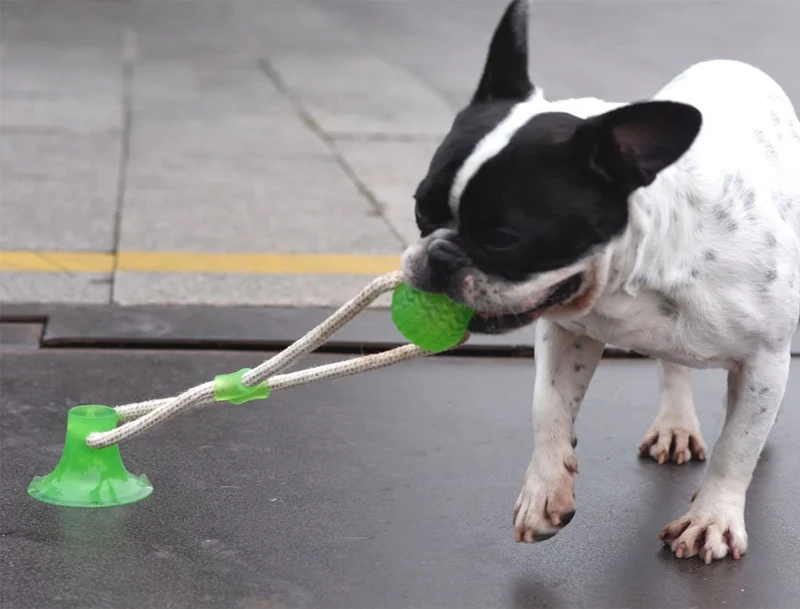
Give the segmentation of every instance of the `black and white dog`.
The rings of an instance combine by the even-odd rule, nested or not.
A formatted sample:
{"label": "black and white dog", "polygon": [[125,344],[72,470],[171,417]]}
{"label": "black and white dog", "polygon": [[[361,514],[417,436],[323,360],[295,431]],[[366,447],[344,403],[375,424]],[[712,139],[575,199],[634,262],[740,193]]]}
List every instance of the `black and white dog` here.
{"label": "black and white dog", "polygon": [[709,61],[692,66],[648,101],[615,104],[591,98],[548,101],[529,80],[527,54],[527,1],[517,0],[508,7],[492,39],[482,78],[471,102],[457,116],[415,194],[417,222],[423,236],[403,254],[403,279],[422,290],[443,293],[478,310],[472,332],[503,332],[537,321],[535,347],[536,370],[533,403],[534,450],[514,512],[516,540],[528,542],[547,540],[569,523],[575,512],[573,477],[577,470],[572,426],[606,343],[652,356],[661,360],[661,401],[658,414],[639,449],[660,463],[705,459],[706,449],[694,409],[689,367],[728,369],[727,417],[704,479],[685,515],[666,526],[660,535],[679,558],[698,555],[706,561],[745,554],[748,541],[744,520],[746,491],[784,394],[790,363],[790,342],[800,316],[800,123],[786,94],[771,78],[751,66],[733,61]]}

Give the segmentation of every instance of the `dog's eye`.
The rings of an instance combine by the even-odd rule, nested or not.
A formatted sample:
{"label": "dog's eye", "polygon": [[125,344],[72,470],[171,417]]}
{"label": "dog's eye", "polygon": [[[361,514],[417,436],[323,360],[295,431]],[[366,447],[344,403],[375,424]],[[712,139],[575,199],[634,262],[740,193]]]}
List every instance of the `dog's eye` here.
{"label": "dog's eye", "polygon": [[486,237],[484,245],[491,249],[499,251],[502,250],[507,250],[516,246],[521,240],[520,235],[515,231],[505,228],[499,228],[490,232]]}

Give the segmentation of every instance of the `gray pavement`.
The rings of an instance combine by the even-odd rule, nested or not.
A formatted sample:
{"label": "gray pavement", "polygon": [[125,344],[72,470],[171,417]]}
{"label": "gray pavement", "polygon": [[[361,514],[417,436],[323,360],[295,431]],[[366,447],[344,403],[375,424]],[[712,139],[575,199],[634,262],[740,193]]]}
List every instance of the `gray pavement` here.
{"label": "gray pavement", "polygon": [[[1,1],[2,53],[0,88],[0,251],[231,253],[398,254],[415,235],[411,196],[435,143],[475,84],[488,40],[505,0],[130,1]],[[708,58],[729,57],[749,61],[768,71],[800,102],[796,58],[800,53],[800,3],[794,1],[538,0],[532,12],[531,70],[549,97],[590,95],[626,100],[648,96],[688,64]],[[144,273],[115,265],[112,273],[88,269],[36,273],[0,263],[0,302],[57,301],[74,302],[334,305],[347,298],[368,279],[360,274],[262,273],[256,276],[150,270]]]}
{"label": "gray pavement", "polygon": [[[511,513],[530,453],[530,363],[524,359],[441,357],[296,389],[244,406],[201,409],[160,425],[120,447],[129,471],[148,475],[156,490],[141,504],[97,510],[58,508],[33,501],[24,491],[33,476],[49,473],[61,455],[66,409],[75,403],[124,402],[171,394],[221,373],[254,365],[269,353],[37,349],[20,327],[3,348],[2,388],[3,488],[0,498],[2,523],[3,609],[195,609],[381,608],[610,609],[795,609],[800,591],[800,547],[797,522],[799,409],[786,408],[772,434],[747,497],[750,549],[744,559],[706,566],[697,559],[677,560],[656,539],[659,529],[684,512],[705,468],[698,463],[666,467],[636,457],[636,448],[656,409],[654,361],[605,360],[600,366],[578,423],[577,516],[556,538],[534,546],[514,544]],[[700,421],[707,439],[713,442],[723,423],[724,374],[715,370],[695,377]],[[337,356],[312,356],[303,365],[321,365]],[[788,392],[800,392],[800,374],[791,375]]]}

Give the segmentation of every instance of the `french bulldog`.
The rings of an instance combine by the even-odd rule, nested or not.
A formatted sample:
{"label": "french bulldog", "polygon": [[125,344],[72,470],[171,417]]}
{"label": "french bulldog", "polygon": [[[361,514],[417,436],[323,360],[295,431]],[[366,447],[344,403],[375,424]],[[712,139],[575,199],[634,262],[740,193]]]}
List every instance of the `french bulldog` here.
{"label": "french bulldog", "polygon": [[690,368],[725,368],[728,374],[725,425],[688,511],[659,534],[678,558],[698,556],[707,563],[729,555],[738,560],[749,547],[744,517],[746,491],[783,398],[790,366],[790,342],[800,318],[800,124],[788,96],[774,80],[755,67],[731,59],[707,61],[690,66],[649,99],[632,102],[611,102],[590,98],[549,101],[528,76],[528,1],[516,0],[508,6],[493,35],[480,81],[470,102],[457,115],[415,193],[417,223],[422,236],[403,253],[403,280],[427,292],[444,293],[478,311],[470,329],[476,333],[507,332],[535,322],[534,450],[513,512],[516,541],[535,542],[551,538],[573,519],[576,508],[573,479],[579,468],[574,449],[574,422],[606,344],[658,359],[661,373],[660,410],[638,449],[659,463],[704,460],[708,451],[694,410]]}

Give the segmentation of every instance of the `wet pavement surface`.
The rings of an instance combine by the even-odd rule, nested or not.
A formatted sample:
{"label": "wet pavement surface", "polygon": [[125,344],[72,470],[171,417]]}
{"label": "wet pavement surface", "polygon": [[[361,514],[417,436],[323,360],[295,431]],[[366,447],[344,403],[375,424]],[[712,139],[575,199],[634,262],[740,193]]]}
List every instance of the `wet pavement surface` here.
{"label": "wet pavement surface", "polygon": [[[67,408],[82,403],[118,404],[171,394],[222,373],[256,365],[269,354],[256,352],[36,348],[36,324],[4,324],[0,394],[2,445],[2,605],[8,609],[186,607],[358,607],[659,608],[790,608],[800,594],[800,525],[797,520],[800,412],[790,398],[800,392],[800,369],[791,376],[786,403],[772,434],[750,490],[747,512],[751,549],[744,559],[704,566],[697,559],[676,561],[655,537],[663,525],[684,512],[705,465],[661,466],[636,457],[636,446],[657,410],[656,364],[642,359],[607,359],[600,365],[578,422],[577,516],[552,540],[532,546],[514,544],[510,517],[532,446],[529,409],[534,367],[529,358],[456,356],[439,357],[274,394],[267,402],[207,408],[179,417],[121,446],[127,469],[148,474],[156,490],[139,505],[97,510],[60,508],[34,502],[24,491],[31,478],[51,471],[61,452]],[[720,371],[695,374],[695,395],[705,439],[712,445],[722,427],[724,376]],[[343,355],[314,355],[301,365],[318,365]]]}

